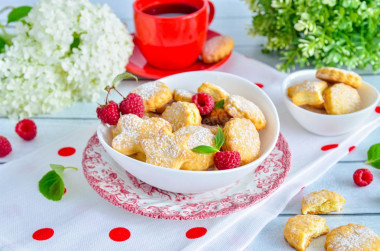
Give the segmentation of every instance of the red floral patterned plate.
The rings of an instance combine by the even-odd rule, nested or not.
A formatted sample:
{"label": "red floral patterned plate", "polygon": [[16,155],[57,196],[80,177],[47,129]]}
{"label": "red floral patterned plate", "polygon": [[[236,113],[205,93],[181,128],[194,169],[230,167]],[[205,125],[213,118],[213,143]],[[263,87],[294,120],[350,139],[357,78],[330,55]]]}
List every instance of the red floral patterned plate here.
{"label": "red floral patterned plate", "polygon": [[259,202],[275,191],[283,182],[290,168],[291,154],[287,143],[281,133],[274,149],[270,154],[258,168],[244,178],[227,187],[221,188],[213,191],[200,194],[182,194],[165,191],[151,186],[139,180],[120,167],[108,155],[95,134],[90,139],[83,153],[82,163],[84,174],[88,182],[97,193],[103,198],[116,206],[123,208],[130,212],[150,217],[177,220],[193,220],[204,219],[226,215],[255,204]]}

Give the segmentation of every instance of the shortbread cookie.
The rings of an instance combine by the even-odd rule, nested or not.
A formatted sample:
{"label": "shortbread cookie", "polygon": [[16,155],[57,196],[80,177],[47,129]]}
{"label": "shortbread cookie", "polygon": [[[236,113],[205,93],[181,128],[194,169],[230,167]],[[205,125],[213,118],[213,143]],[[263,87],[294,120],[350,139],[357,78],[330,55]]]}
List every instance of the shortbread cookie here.
{"label": "shortbread cookie", "polygon": [[201,121],[202,119],[198,109],[195,104],[186,102],[184,102],[178,101],[180,102],[175,102],[166,108],[166,109],[162,115],[163,116],[161,117],[170,122],[171,126],[172,124],[173,131],[175,131],[185,126],[193,125],[197,126],[201,125]]}
{"label": "shortbread cookie", "polygon": [[312,215],[296,215],[296,216],[289,218],[286,224],[285,223],[284,234],[285,240],[294,248],[299,251],[305,251],[308,246],[313,238],[316,238],[329,232],[329,227],[325,224],[326,220],[320,216]]}
{"label": "shortbread cookie", "polygon": [[155,82],[150,82],[143,84],[131,91],[131,93],[135,93],[141,96],[143,100],[145,109],[145,112],[155,111],[155,110],[160,108],[168,103],[172,100],[172,96],[173,96],[172,92],[168,87],[167,85],[159,81],[153,81]]}
{"label": "shortbread cookie", "polygon": [[322,105],[322,108],[317,108],[313,106],[307,105],[301,106],[301,108],[302,108],[309,111],[321,114],[327,114],[326,110],[324,108],[324,103],[320,105]]}
{"label": "shortbread cookie", "polygon": [[243,118],[234,118],[227,122],[224,127],[223,130],[225,137],[225,142],[222,147],[224,151],[236,151],[240,153],[241,161],[241,165],[247,164],[257,159],[260,155],[260,140],[259,135],[254,125],[250,120]]}
{"label": "shortbread cookie", "polygon": [[167,107],[173,103],[173,100],[169,102],[168,103],[161,107],[156,109],[155,112],[156,113],[161,114],[165,111]]}
{"label": "shortbread cookie", "polygon": [[218,126],[214,125],[216,126],[212,126],[205,124],[201,124],[201,126],[208,129],[209,129],[215,136],[218,130]]}
{"label": "shortbread cookie", "polygon": [[[208,129],[201,126],[187,126],[181,128],[175,132],[175,135],[184,135],[189,134],[190,136],[187,142],[187,146],[190,150],[201,145],[206,145],[214,147],[214,134]],[[182,165],[181,169],[186,170],[200,171],[204,171],[214,164],[214,159],[213,161],[214,154],[210,153],[200,153],[194,152],[195,156],[192,160],[186,162]]]}
{"label": "shortbread cookie", "polygon": [[362,78],[357,74],[355,72],[349,71],[344,70],[331,67],[323,67],[325,68],[318,69],[316,73],[316,77],[319,79],[326,81],[330,83],[343,83],[347,85],[349,85],[355,88],[359,88],[362,84]]}
{"label": "shortbread cookie", "polygon": [[130,157],[143,162],[146,162],[146,158],[145,153],[141,152],[139,152],[134,154],[133,154],[128,157]]}
{"label": "shortbread cookie", "polygon": [[325,249],[328,251],[380,251],[380,239],[376,233],[369,228],[366,227],[359,224],[348,224],[334,229],[329,233],[327,234],[325,244]]}
{"label": "shortbread cookie", "polygon": [[187,161],[191,160],[195,158],[195,154],[187,147],[187,142],[189,138],[189,134],[180,135],[176,135],[171,132],[168,128],[162,128],[157,135],[141,140],[141,146],[146,156],[146,163],[163,167],[174,169],[179,169]]}
{"label": "shortbread cookie", "polygon": [[148,112],[144,113],[143,119],[147,119],[155,117],[160,117],[160,114],[152,112]]}
{"label": "shortbread cookie", "polygon": [[351,113],[359,110],[361,104],[360,97],[356,89],[343,83],[338,83],[340,84],[335,84],[325,90],[324,95],[325,102],[324,105],[327,113],[335,115]]}
{"label": "shortbread cookie", "polygon": [[228,36],[216,36],[206,41],[206,42],[203,49],[201,54],[202,58],[205,63],[215,63],[222,60],[223,59],[229,55],[232,51],[234,46],[234,42],[232,37]]}
{"label": "shortbread cookie", "polygon": [[261,130],[265,128],[266,124],[266,120],[261,110],[252,102],[240,96],[236,95],[232,95],[230,96],[229,96],[224,105],[224,109],[226,110],[229,115],[235,118],[245,118],[251,120],[255,126],[257,130]]}
{"label": "shortbread cookie", "polygon": [[307,105],[315,106],[316,107],[320,107],[324,102],[323,96],[323,92],[328,86],[328,84],[324,81],[309,81],[307,80],[303,82],[304,83],[294,85],[289,87],[287,91],[288,91],[288,95],[292,100],[293,103],[298,106]]}
{"label": "shortbread cookie", "polygon": [[302,200],[302,208],[301,210],[302,214],[326,214],[332,212],[341,211],[345,202],[345,200],[343,196],[337,193],[323,189],[322,191],[316,191],[304,196]]}
{"label": "shortbread cookie", "polygon": [[143,119],[133,114],[122,115],[119,120],[116,128],[120,133],[113,138],[112,143],[112,148],[121,153],[127,155],[131,155],[142,151],[140,144],[140,141],[145,138],[148,138],[154,136],[163,128],[165,128],[171,131],[171,126],[169,122],[161,118],[155,118]]}
{"label": "shortbread cookie", "polygon": [[223,109],[218,108],[214,108],[210,113],[206,115],[202,118],[202,122],[203,124],[212,125],[218,125],[222,126],[231,119],[231,116]]}
{"label": "shortbread cookie", "polygon": [[229,93],[222,88],[216,85],[209,83],[205,82],[198,88],[198,92],[201,93],[207,93],[211,95],[215,102],[217,102],[223,99],[225,100],[229,97]]}
{"label": "shortbread cookie", "polygon": [[189,91],[185,89],[176,89],[173,91],[173,95],[174,101],[176,101],[191,102],[193,97],[194,93]]}

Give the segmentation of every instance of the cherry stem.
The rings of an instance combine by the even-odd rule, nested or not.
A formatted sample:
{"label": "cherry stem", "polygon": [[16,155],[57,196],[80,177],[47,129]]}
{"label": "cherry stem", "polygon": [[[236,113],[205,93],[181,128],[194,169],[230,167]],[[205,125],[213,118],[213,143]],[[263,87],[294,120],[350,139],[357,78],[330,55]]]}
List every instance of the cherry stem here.
{"label": "cherry stem", "polygon": [[115,86],[113,86],[112,89],[113,89],[124,99],[126,98],[117,90]]}

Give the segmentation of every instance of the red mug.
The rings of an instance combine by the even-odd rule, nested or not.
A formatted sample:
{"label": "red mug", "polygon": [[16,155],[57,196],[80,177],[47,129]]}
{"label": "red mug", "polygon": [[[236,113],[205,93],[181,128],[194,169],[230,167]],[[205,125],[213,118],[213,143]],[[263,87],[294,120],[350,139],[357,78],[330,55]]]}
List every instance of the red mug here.
{"label": "red mug", "polygon": [[[155,67],[163,69],[169,69],[171,70],[185,68],[193,64],[199,56],[206,40],[208,27],[214,16],[214,6],[210,1],[206,0],[136,0],[133,6],[134,10],[135,32],[135,42],[148,62]],[[165,6],[169,7],[174,4],[185,5],[194,8],[194,12],[187,14],[183,14],[176,16],[164,16],[145,13],[149,10],[153,10],[157,7],[165,10]]]}

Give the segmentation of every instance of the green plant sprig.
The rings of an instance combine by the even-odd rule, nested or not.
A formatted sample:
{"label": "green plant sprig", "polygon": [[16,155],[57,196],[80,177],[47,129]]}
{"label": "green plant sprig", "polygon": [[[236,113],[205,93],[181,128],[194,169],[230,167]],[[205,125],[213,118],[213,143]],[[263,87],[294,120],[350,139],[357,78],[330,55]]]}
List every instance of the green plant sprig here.
{"label": "green plant sprig", "polygon": [[216,134],[214,138],[214,143],[215,147],[210,146],[206,145],[201,145],[196,147],[192,149],[192,151],[200,153],[214,153],[219,152],[221,148],[225,141],[225,137],[223,132],[219,125],[218,128],[218,129]]}

